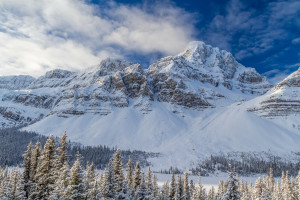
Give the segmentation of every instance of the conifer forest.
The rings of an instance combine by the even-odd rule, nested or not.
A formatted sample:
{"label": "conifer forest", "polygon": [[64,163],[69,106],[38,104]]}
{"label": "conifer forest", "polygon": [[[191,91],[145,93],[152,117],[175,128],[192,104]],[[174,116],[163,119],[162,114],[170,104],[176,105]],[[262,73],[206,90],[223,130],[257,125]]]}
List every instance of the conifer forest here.
{"label": "conifer forest", "polygon": [[183,176],[176,174],[171,170],[172,175],[169,183],[168,179],[161,187],[158,186],[157,177],[151,170],[149,166],[145,172],[138,161],[135,163],[129,157],[127,164],[123,165],[121,155],[121,151],[117,149],[113,155],[104,171],[100,173],[92,162],[84,167],[82,164],[82,156],[78,153],[71,167],[69,157],[67,153],[67,137],[65,133],[59,140],[59,145],[56,145],[55,139],[52,135],[47,139],[43,147],[39,141],[34,144],[30,142],[23,156],[22,168],[16,168],[0,167],[0,200],[50,199],[72,200],[93,199],[102,199],[155,200],[229,200],[263,200],[267,199],[286,200],[293,200],[300,199],[300,173],[294,178],[289,175],[288,171],[283,172],[280,180],[275,181],[272,168],[271,168],[268,176],[259,177],[254,184],[248,183],[237,177],[235,170],[231,168],[228,174],[228,179],[224,181],[221,180],[217,188],[205,189],[201,183],[200,178],[198,183],[194,183],[193,180],[189,180],[189,176],[186,171]]}

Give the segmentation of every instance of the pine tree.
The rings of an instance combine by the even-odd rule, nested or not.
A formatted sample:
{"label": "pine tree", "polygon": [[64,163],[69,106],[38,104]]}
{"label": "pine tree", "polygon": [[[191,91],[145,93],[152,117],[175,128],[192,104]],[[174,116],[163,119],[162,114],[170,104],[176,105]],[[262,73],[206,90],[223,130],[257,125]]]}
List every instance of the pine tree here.
{"label": "pine tree", "polygon": [[124,183],[123,166],[121,158],[120,150],[118,149],[117,149],[113,157],[113,165],[114,183],[114,187],[115,199],[124,199],[125,192]]}
{"label": "pine tree", "polygon": [[176,192],[175,193],[175,200],[184,200],[184,190],[183,183],[181,179],[181,176],[177,176]]}
{"label": "pine tree", "polygon": [[163,185],[162,187],[161,194],[160,196],[162,200],[170,200],[169,197],[169,184],[168,179]]}
{"label": "pine tree", "polygon": [[152,177],[152,173],[150,167],[148,167],[147,175],[146,178],[145,182],[147,191],[147,196],[151,197],[152,199],[153,197],[153,188],[154,190],[153,186]]}
{"label": "pine tree", "polygon": [[172,167],[172,174],[170,186],[169,193],[169,199],[171,200],[175,200],[176,186],[175,177],[174,170]]}
{"label": "pine tree", "polygon": [[3,185],[2,190],[0,194],[0,199],[6,200],[4,199],[13,200],[21,200],[25,199],[25,193],[23,189],[23,187],[20,180],[21,176],[17,168],[15,168],[11,170],[11,171],[7,176],[7,178]]}
{"label": "pine tree", "polygon": [[23,190],[25,193],[25,197],[28,198],[30,194],[31,190],[31,182],[30,171],[31,167],[32,151],[32,143],[31,141],[27,147],[27,149],[23,155],[23,158],[24,160],[22,165],[23,169],[22,182],[23,180]]}
{"label": "pine tree", "polygon": [[94,163],[93,163],[90,165],[87,164],[86,169],[86,173],[84,182],[85,182],[86,191],[87,197],[86,195],[86,199],[91,199],[96,195],[92,193],[96,192],[94,191],[97,180],[97,173],[95,171],[94,167]]}
{"label": "pine tree", "polygon": [[205,200],[206,198],[206,192],[201,182],[201,177],[199,174],[199,184],[197,189],[196,187],[194,193],[193,191],[193,195],[192,199],[195,200]]}
{"label": "pine tree", "polygon": [[153,195],[153,199],[159,199],[159,188],[157,182],[157,176],[155,175],[153,175],[153,193],[152,191]]}
{"label": "pine tree", "polygon": [[136,191],[135,198],[137,200],[151,200],[151,196],[150,198],[147,194],[147,190],[145,180],[144,172],[142,172],[140,178],[141,176],[140,185],[139,183],[138,187]]}
{"label": "pine tree", "polygon": [[58,160],[57,167],[60,168],[64,165],[67,160],[67,154],[66,156],[67,152],[66,153],[67,149],[67,142],[66,140],[67,136],[65,131],[63,135],[60,139],[60,145],[57,149],[58,156]]}
{"label": "pine tree", "polygon": [[133,177],[133,186],[135,191],[137,190],[139,185],[140,185],[141,181],[141,177],[140,166],[139,162],[137,162],[136,165]]}
{"label": "pine tree", "polygon": [[30,176],[30,189],[31,187],[30,196],[33,197],[36,193],[36,189],[37,175],[36,175],[39,162],[42,151],[41,143],[38,140],[34,146],[34,147],[32,151],[31,159]]}
{"label": "pine tree", "polygon": [[36,174],[36,173],[38,166],[38,162],[41,155],[42,150],[41,145],[41,144],[38,140],[35,145],[33,150],[32,151],[31,161],[30,176],[32,182],[34,181]]}
{"label": "pine tree", "polygon": [[195,185],[192,179],[190,181],[189,191],[190,197],[191,199],[193,196],[193,194],[195,190]]}
{"label": "pine tree", "polygon": [[133,186],[132,185],[132,181],[133,183],[132,178],[132,161],[130,157],[126,165],[127,166],[126,171],[126,175],[127,189],[130,190],[131,190]]}
{"label": "pine tree", "polygon": [[70,170],[67,162],[66,160],[64,164],[57,174],[58,175],[55,181],[55,187],[51,195],[51,199],[61,199],[59,200],[67,199],[67,189],[69,185]]}
{"label": "pine tree", "polygon": [[67,188],[67,199],[76,200],[80,200],[85,199],[86,196],[85,191],[84,179],[83,172],[80,162],[81,162],[81,159],[79,155],[77,155],[77,158],[72,167],[70,171],[70,179],[69,184]]}
{"label": "pine tree", "polygon": [[31,195],[31,198],[42,199],[49,199],[51,194],[54,189],[55,185],[54,186],[55,180],[55,167],[57,159],[56,160],[55,145],[54,137],[52,134],[47,140],[42,153],[38,162],[39,164],[37,170],[36,176],[35,177],[36,181],[35,190]]}
{"label": "pine tree", "polygon": [[213,185],[209,191],[208,196],[208,200],[215,200],[216,198],[215,191],[215,187],[214,189]]}
{"label": "pine tree", "polygon": [[185,200],[189,200],[190,198],[190,191],[189,184],[188,175],[186,171],[184,174],[184,192]]}
{"label": "pine tree", "polygon": [[227,190],[225,194],[223,195],[222,200],[239,200],[241,197],[241,195],[239,191],[238,190],[238,179],[237,181],[236,176],[234,172],[235,171],[230,171],[227,183]]}

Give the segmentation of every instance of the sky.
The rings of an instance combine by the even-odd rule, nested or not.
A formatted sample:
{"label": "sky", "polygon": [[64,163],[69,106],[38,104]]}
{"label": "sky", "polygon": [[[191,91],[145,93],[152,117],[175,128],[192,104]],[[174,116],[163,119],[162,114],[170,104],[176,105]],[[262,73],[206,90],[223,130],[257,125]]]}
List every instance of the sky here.
{"label": "sky", "polygon": [[174,0],[149,1],[127,0],[38,0],[0,0],[0,75],[12,75],[27,74],[37,77],[52,69],[59,68],[74,71],[82,70],[98,63],[103,59],[110,57],[125,59],[135,63],[141,63],[144,68],[158,59],[168,55],[176,55],[184,49],[190,41],[199,40],[216,47],[231,52],[238,62],[248,67],[254,67],[259,72],[269,77],[271,81],[276,82],[300,67],[300,1],[296,0],[275,1],[257,0],[246,1],[240,0],[189,0],[184,1]]}

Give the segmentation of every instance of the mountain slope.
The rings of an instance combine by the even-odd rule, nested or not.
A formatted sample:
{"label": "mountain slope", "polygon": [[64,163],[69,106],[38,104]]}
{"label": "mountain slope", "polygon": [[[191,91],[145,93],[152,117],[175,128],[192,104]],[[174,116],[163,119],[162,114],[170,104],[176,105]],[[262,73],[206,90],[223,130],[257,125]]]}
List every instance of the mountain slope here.
{"label": "mountain slope", "polygon": [[249,108],[248,110],[266,118],[272,119],[274,121],[293,130],[297,130],[300,134],[300,67],[298,70],[290,75],[282,81],[280,82],[266,94],[259,97],[250,102],[249,103]]}
{"label": "mountain slope", "polygon": [[139,149],[149,151],[162,153],[162,157],[152,160],[155,169],[165,169],[172,165],[176,166],[182,169],[194,166],[196,161],[212,154],[217,154],[223,152],[241,151],[246,152],[253,151],[257,152],[264,151],[269,151],[275,154],[282,155],[288,154],[292,151],[296,152],[300,151],[300,135],[285,128],[267,119],[262,118],[254,114],[247,111],[247,107],[243,104],[235,104],[220,108],[208,108],[201,112],[182,108],[180,112],[174,113],[174,106],[167,103],[154,103],[152,111],[145,115],[138,111],[133,107],[117,108],[110,114],[106,116],[100,116],[89,114],[78,116],[74,116],[64,119],[57,116],[50,116],[26,128],[28,130],[38,131],[46,135],[53,133],[59,135],[66,130],[71,140],[91,145],[104,144],[111,146],[116,146],[122,149]]}

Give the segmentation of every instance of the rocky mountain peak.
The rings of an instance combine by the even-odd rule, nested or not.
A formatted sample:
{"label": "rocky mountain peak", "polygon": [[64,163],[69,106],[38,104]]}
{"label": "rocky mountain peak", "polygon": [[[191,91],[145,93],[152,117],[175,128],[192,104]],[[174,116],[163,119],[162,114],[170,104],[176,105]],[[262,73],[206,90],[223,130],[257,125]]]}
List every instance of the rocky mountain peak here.
{"label": "rocky mountain peak", "polygon": [[266,94],[258,98],[258,104],[257,104],[248,110],[268,118],[285,117],[293,116],[292,119],[288,119],[290,124],[294,119],[298,119],[297,120],[298,125],[292,125],[295,126],[299,126],[298,128],[300,131],[300,127],[299,120],[296,116],[300,114],[300,71],[299,69],[293,73],[279,83]]}
{"label": "rocky mountain peak", "polygon": [[60,69],[56,69],[46,72],[46,75],[45,73],[44,78],[51,79],[56,78],[60,79],[65,78],[71,75],[73,73],[71,72],[66,70]]}
{"label": "rocky mountain peak", "polygon": [[279,89],[280,88],[284,86],[291,87],[300,87],[300,66],[299,69],[290,75],[282,81],[275,86],[275,88]]}
{"label": "rocky mountain peak", "polygon": [[118,71],[124,71],[126,67],[127,67],[133,64],[132,63],[124,60],[112,58],[109,58],[102,60],[99,65],[95,68],[97,71],[96,75],[97,74],[99,76],[105,76],[105,75],[114,73]]}

